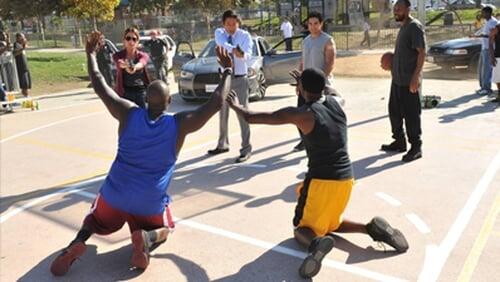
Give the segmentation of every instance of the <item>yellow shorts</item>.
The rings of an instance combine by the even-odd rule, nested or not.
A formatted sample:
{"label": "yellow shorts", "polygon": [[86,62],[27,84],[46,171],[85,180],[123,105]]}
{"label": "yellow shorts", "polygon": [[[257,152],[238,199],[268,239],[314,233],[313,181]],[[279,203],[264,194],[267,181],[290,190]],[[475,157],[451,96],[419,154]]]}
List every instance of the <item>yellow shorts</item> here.
{"label": "yellow shorts", "polygon": [[345,180],[306,179],[303,183],[299,184],[296,190],[298,199],[295,211],[295,216],[293,222],[295,227],[307,227],[313,230],[316,235],[323,236],[338,229],[342,221],[342,215],[348,203],[354,182],[353,178]]}

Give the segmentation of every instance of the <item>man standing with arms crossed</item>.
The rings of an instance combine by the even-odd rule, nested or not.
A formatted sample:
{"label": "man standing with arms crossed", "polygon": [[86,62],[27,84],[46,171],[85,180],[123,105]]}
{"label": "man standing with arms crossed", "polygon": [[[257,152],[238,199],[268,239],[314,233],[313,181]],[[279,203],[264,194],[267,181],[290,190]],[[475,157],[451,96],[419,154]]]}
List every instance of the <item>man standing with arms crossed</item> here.
{"label": "man standing with arms crossed", "polygon": [[393,13],[396,21],[402,23],[396,42],[395,51],[392,61],[392,80],[391,91],[389,101],[389,114],[394,142],[381,146],[381,150],[388,152],[406,152],[406,141],[403,126],[403,120],[404,120],[408,138],[412,148],[403,156],[402,161],[406,162],[410,162],[422,157],[421,144],[421,104],[419,94],[419,88],[422,77],[422,70],[425,58],[425,49],[426,47],[425,36],[422,24],[416,19],[410,16],[410,10],[411,4],[409,0],[398,0],[395,5]]}
{"label": "man standing with arms crossed", "polygon": [[[251,56],[253,48],[253,43],[249,33],[239,28],[240,21],[238,15],[233,10],[228,10],[223,13],[222,19],[223,27],[219,28],[215,31],[215,40],[217,45],[223,47],[227,52],[231,54],[233,58],[233,68],[234,68],[231,85],[231,90],[236,91],[239,102],[243,107],[248,108],[248,84],[247,75],[248,67],[247,63]],[[208,151],[208,155],[215,155],[229,151],[228,128],[228,120],[229,110],[228,106],[225,102],[219,113],[220,119],[220,128],[218,144],[216,148]],[[238,116],[238,120],[240,125],[242,142],[240,152],[240,156],[236,159],[236,163],[244,162],[250,158],[252,148],[250,142],[250,128],[248,124],[242,117]]]}
{"label": "man standing with arms crossed", "polygon": [[[302,46],[302,56],[301,63],[299,67],[299,71],[310,68],[317,68],[323,71],[326,77],[326,85],[331,86],[333,78],[332,73],[334,66],[336,51],[335,43],[332,37],[326,33],[322,31],[323,27],[323,19],[321,14],[317,12],[312,12],[308,15],[307,22],[308,30],[310,33],[304,40]],[[301,142],[294,147],[293,152],[301,151],[305,149],[302,139],[302,134],[301,136]],[[301,106],[306,102],[299,94],[297,106]]]}
{"label": "man standing with arms crossed", "polygon": [[491,32],[495,27],[498,22],[496,18],[492,17],[493,9],[489,6],[485,6],[481,11],[482,16],[486,21],[483,27],[483,31],[481,35],[473,37],[480,37],[482,42],[482,46],[479,64],[478,65],[478,73],[480,88],[477,92],[477,94],[482,95],[488,95],[492,93],[491,85],[492,75],[492,65],[490,60],[489,45],[489,36]]}

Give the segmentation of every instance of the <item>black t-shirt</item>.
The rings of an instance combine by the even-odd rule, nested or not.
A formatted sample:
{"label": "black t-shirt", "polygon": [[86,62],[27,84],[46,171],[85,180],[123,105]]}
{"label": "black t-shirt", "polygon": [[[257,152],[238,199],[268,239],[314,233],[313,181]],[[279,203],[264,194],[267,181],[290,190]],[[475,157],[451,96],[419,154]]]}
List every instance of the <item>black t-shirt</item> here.
{"label": "black t-shirt", "polygon": [[425,48],[426,46],[425,33],[422,24],[417,20],[412,18],[409,23],[401,27],[397,37],[392,66],[392,79],[395,84],[399,86],[409,86],[414,72],[416,68],[418,55],[417,48]]}
{"label": "black t-shirt", "polygon": [[311,178],[341,180],[349,179],[353,177],[353,171],[347,148],[347,125],[345,113],[333,97],[327,95],[322,97],[319,101],[305,105],[314,113],[315,123],[313,130],[308,134],[303,136],[303,139],[309,161],[308,164],[309,170],[306,176]]}
{"label": "black t-shirt", "polygon": [[[123,83],[124,87],[133,88],[141,88],[145,87],[144,79],[145,75],[144,72],[144,68],[140,70],[139,70],[132,74],[130,74],[125,70],[123,70]],[[131,63],[136,64],[137,64],[139,60],[137,58]]]}
{"label": "black t-shirt", "polygon": [[164,54],[169,47],[167,43],[163,40],[158,38],[154,40],[152,38],[148,43],[148,44],[150,47],[151,56],[155,58],[160,57]]}

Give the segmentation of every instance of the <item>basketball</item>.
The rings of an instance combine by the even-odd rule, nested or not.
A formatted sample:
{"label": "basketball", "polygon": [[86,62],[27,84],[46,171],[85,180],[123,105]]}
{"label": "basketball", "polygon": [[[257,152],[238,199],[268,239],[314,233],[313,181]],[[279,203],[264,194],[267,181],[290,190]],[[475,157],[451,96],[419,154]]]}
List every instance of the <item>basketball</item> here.
{"label": "basketball", "polygon": [[381,58],[381,68],[387,71],[390,71],[392,67],[392,63],[393,55],[395,55],[391,52],[387,52],[383,54]]}

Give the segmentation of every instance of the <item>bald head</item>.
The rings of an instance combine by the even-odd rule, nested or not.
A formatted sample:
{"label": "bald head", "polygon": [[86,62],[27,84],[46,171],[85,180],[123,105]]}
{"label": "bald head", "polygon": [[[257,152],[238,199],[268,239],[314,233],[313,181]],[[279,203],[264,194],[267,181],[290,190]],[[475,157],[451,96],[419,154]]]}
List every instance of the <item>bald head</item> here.
{"label": "bald head", "polygon": [[160,80],[155,80],[149,85],[147,89],[146,96],[148,104],[149,111],[157,112],[161,112],[165,111],[170,103],[171,99],[168,87],[166,83]]}

